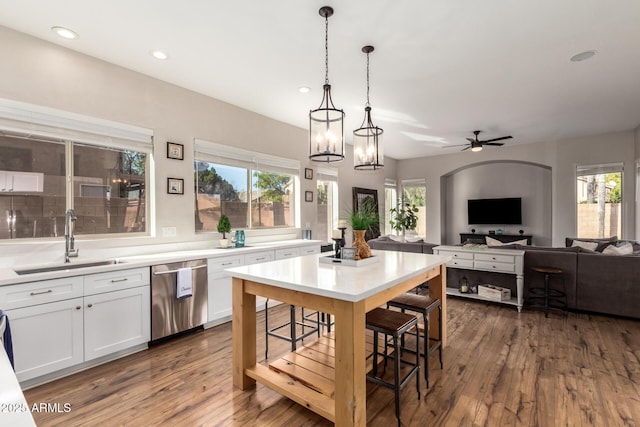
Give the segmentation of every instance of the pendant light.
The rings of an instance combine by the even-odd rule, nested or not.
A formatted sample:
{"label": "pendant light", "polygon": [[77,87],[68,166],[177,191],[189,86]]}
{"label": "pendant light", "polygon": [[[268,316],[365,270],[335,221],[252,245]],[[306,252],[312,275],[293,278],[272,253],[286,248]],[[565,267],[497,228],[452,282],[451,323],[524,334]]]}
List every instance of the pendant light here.
{"label": "pendant light", "polygon": [[310,126],[309,149],[309,159],[313,161],[322,162],[334,162],[344,160],[344,120],[345,114],[343,110],[336,109],[331,98],[331,88],[328,77],[328,18],[333,15],[333,8],[325,6],[319,9],[319,14],[325,18],[325,82],[323,87],[324,91],[323,97],[319,108],[309,112]]}
{"label": "pendant light", "polygon": [[367,92],[367,96],[365,110],[365,116],[360,128],[353,132],[354,158],[354,170],[376,170],[384,167],[382,142],[383,130],[373,124],[371,117],[371,108],[369,98],[369,54],[374,51],[374,46],[364,46],[362,50],[367,56],[366,70]]}

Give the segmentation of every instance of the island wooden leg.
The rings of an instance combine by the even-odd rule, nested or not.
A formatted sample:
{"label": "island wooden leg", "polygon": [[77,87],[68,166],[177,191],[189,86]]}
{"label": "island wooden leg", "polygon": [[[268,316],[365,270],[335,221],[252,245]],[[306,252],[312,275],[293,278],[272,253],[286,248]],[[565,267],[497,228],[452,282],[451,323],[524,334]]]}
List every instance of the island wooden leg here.
{"label": "island wooden leg", "polygon": [[335,323],[335,422],[336,427],[351,426],[366,426],[366,385],[365,344],[365,309],[364,302],[354,303],[336,300]]}
{"label": "island wooden leg", "polygon": [[[446,283],[446,265],[442,264],[440,267],[440,274],[436,277],[429,280],[429,296],[434,299],[438,299],[441,301],[442,319],[442,346],[445,347],[447,340],[447,330],[446,326],[447,312]],[[430,322],[430,336],[433,338],[438,338],[438,326],[439,322],[437,309],[430,313],[429,324]]]}
{"label": "island wooden leg", "polygon": [[233,381],[235,386],[243,390],[256,384],[255,380],[246,375],[245,369],[256,366],[256,299],[255,295],[244,293],[244,280],[237,278],[232,278],[232,298],[233,302],[232,321]]}

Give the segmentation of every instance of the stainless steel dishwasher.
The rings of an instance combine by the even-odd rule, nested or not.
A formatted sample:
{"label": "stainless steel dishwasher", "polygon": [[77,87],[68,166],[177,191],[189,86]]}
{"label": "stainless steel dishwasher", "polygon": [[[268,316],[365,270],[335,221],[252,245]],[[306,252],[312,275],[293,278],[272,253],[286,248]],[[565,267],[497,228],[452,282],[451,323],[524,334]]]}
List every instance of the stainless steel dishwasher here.
{"label": "stainless steel dishwasher", "polygon": [[[208,313],[207,306],[208,296],[207,263],[206,259],[194,260],[151,266],[151,340],[153,341],[203,325],[207,321]],[[177,280],[178,271],[184,268],[191,268],[191,274],[192,296],[184,298],[177,298]]]}

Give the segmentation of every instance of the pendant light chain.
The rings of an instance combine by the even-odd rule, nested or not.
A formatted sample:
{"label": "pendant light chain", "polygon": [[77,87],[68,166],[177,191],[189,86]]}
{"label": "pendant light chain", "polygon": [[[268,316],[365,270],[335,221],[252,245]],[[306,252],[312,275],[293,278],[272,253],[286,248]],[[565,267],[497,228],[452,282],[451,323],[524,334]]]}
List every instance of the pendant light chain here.
{"label": "pendant light chain", "polygon": [[328,68],[328,16],[325,16],[325,84],[329,84],[329,80],[328,75],[329,75]]}
{"label": "pendant light chain", "polygon": [[369,52],[367,52],[366,55],[367,55],[366,70],[367,93],[367,97],[366,106],[370,106],[369,89],[370,89],[369,78]]}

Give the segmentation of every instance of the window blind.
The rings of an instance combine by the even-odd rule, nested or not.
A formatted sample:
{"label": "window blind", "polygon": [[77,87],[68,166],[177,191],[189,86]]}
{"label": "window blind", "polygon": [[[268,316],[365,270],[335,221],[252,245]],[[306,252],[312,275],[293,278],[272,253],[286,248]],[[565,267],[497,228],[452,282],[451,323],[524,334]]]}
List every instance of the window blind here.
{"label": "window blind", "polygon": [[299,176],[300,170],[300,161],[251,151],[199,139],[195,139],[195,159],[215,163],[241,167],[268,172]]}
{"label": "window blind", "polygon": [[148,153],[152,153],[152,130],[136,126],[111,121],[51,108],[5,99],[0,99],[0,131],[7,136],[25,137],[26,136],[50,140],[70,141],[112,148],[132,150]]}
{"label": "window blind", "polygon": [[576,168],[576,172],[577,176],[581,176],[603,174],[622,172],[623,170],[623,163],[608,163],[610,164],[590,165],[578,165]]}

